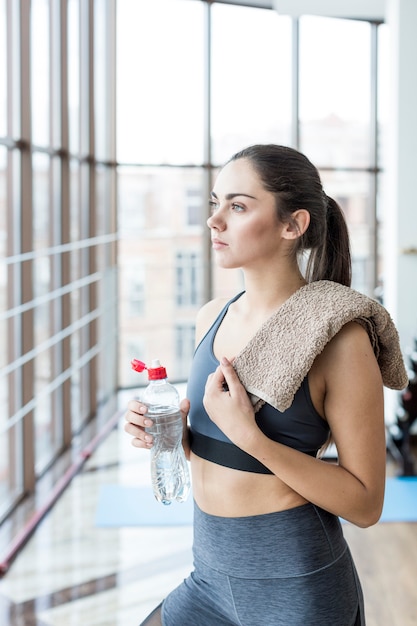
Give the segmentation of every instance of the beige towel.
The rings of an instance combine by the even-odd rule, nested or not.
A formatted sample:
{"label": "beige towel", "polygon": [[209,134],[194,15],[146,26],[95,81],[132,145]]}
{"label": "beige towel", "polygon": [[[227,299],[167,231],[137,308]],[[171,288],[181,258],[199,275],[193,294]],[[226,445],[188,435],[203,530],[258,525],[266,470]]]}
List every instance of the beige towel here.
{"label": "beige towel", "polygon": [[331,281],[317,281],[302,287],[286,301],[273,316],[267,320],[234,361],[235,370],[249,394],[256,411],[266,402],[283,412],[291,405],[295,394],[316,358],[328,343],[347,322],[354,320],[362,324],[368,332],[381,372],[384,385],[393,389],[401,390],[408,385],[408,377],[400,347],[398,334],[390,315],[380,303],[350,288]]}

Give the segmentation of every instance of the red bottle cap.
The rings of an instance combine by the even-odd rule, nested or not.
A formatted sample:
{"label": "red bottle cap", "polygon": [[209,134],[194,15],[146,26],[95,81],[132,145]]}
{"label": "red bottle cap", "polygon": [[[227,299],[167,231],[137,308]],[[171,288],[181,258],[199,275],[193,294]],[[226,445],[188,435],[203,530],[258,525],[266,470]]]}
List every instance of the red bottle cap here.
{"label": "red bottle cap", "polygon": [[132,359],[131,364],[132,369],[138,372],[143,372],[144,369],[147,369],[145,363],[137,359]]}
{"label": "red bottle cap", "polygon": [[159,360],[152,360],[152,366],[154,367],[149,368],[141,361],[137,359],[132,359],[131,364],[132,369],[138,372],[143,372],[144,369],[147,369],[148,373],[148,380],[160,380],[168,377],[167,376],[166,369],[160,365]]}
{"label": "red bottle cap", "polygon": [[148,368],[148,379],[151,380],[158,380],[162,379],[167,378],[167,374],[165,368],[161,366],[153,368]]}

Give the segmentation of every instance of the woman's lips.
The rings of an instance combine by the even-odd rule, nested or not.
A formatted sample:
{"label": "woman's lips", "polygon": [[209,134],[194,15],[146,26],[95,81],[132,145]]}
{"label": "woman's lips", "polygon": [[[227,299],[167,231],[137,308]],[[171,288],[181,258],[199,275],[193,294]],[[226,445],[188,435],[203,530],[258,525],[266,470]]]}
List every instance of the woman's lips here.
{"label": "woman's lips", "polygon": [[213,249],[217,250],[225,248],[228,244],[216,238],[212,239],[212,245]]}

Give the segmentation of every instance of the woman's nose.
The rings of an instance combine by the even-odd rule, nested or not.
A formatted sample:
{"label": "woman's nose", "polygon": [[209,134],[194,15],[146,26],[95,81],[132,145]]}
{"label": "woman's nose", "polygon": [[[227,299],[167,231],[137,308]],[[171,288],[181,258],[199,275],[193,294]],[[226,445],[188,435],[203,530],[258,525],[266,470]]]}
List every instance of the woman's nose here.
{"label": "woman's nose", "polygon": [[211,229],[223,230],[225,226],[225,223],[220,211],[220,209],[217,209],[207,220],[207,226]]}

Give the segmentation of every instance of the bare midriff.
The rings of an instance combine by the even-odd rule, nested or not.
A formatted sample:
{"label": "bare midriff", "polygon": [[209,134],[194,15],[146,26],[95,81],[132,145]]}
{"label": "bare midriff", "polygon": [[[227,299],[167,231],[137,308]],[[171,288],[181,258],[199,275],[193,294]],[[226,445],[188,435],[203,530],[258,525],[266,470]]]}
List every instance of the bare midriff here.
{"label": "bare midriff", "polygon": [[193,495],[196,502],[200,509],[209,514],[224,517],[240,517],[264,514],[290,509],[305,504],[306,500],[289,487],[273,474],[260,474],[237,470],[221,466],[201,458],[192,453],[190,457],[192,473]]}

